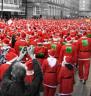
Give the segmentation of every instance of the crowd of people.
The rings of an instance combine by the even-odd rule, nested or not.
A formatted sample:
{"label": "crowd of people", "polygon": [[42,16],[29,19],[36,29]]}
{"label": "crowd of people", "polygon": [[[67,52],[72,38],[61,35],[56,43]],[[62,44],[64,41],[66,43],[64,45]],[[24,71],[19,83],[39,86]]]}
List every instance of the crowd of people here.
{"label": "crowd of people", "polygon": [[0,96],[39,96],[40,88],[42,84],[43,88],[43,92],[44,92],[43,96],[53,96],[57,93],[58,96],[72,96],[72,93],[74,89],[74,85],[76,82],[74,78],[75,72],[75,68],[79,69],[78,70],[79,81],[83,84],[85,84],[88,79],[90,66],[91,50],[91,20],[87,18],[81,19],[65,19],[57,20],[37,19],[39,20],[31,19],[9,19],[8,21],[2,20],[0,20]]}

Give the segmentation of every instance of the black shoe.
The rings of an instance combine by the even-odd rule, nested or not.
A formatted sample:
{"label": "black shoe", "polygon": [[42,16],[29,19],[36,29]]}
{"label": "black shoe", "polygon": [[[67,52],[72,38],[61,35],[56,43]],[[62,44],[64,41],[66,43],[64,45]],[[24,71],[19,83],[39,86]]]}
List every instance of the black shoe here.
{"label": "black shoe", "polygon": [[82,78],[81,80],[80,78],[80,82],[83,82]]}
{"label": "black shoe", "polygon": [[83,80],[83,84],[86,84],[86,80]]}

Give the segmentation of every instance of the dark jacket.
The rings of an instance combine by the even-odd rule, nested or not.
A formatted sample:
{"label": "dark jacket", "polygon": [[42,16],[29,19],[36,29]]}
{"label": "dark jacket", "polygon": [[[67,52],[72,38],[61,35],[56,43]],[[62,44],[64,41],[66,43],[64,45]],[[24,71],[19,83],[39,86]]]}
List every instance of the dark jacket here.
{"label": "dark jacket", "polygon": [[1,81],[0,90],[0,96],[38,96],[41,83],[42,83],[42,78],[43,80],[41,69],[39,65],[37,60],[35,59],[33,60],[32,61],[33,65],[35,74],[35,77],[31,84],[27,84],[27,86],[24,82],[24,80],[20,81],[21,82],[17,82],[15,81],[10,79],[11,75],[12,67],[12,65],[11,65],[6,73],[2,82]]}

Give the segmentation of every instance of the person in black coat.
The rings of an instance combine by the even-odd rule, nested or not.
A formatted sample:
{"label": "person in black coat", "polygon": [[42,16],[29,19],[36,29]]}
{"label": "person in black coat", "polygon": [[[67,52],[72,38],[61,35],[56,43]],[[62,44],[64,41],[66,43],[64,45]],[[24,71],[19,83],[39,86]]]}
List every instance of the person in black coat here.
{"label": "person in black coat", "polygon": [[4,76],[3,80],[0,85],[0,96],[39,96],[39,90],[42,82],[43,76],[42,78],[42,73],[39,63],[32,52],[32,48],[28,48],[28,52],[30,56],[32,59],[33,66],[34,70],[34,73],[35,77],[31,84],[25,84],[24,79],[26,75],[26,71],[24,67],[24,66],[21,65],[20,62],[17,62],[17,64],[15,63],[16,61],[13,62],[9,68]]}

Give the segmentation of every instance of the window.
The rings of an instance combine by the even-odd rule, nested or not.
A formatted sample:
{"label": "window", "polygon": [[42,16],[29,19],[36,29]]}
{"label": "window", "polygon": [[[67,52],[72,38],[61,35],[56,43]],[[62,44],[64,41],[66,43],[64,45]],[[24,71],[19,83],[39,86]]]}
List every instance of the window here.
{"label": "window", "polygon": [[36,6],[36,14],[40,14],[40,7],[38,6]]}
{"label": "window", "polygon": [[22,0],[17,0],[17,4],[20,5],[22,5]]}
{"label": "window", "polygon": [[14,0],[14,4],[18,5],[16,4],[18,3],[17,0]]}
{"label": "window", "polygon": [[25,15],[25,12],[19,12],[18,15]]}
{"label": "window", "polygon": [[[4,3],[7,3],[5,4],[9,3],[9,0],[4,0]],[[0,0],[0,1],[1,1],[2,0]]]}
{"label": "window", "polygon": [[10,2],[10,4],[14,4],[14,0],[9,0]]}

